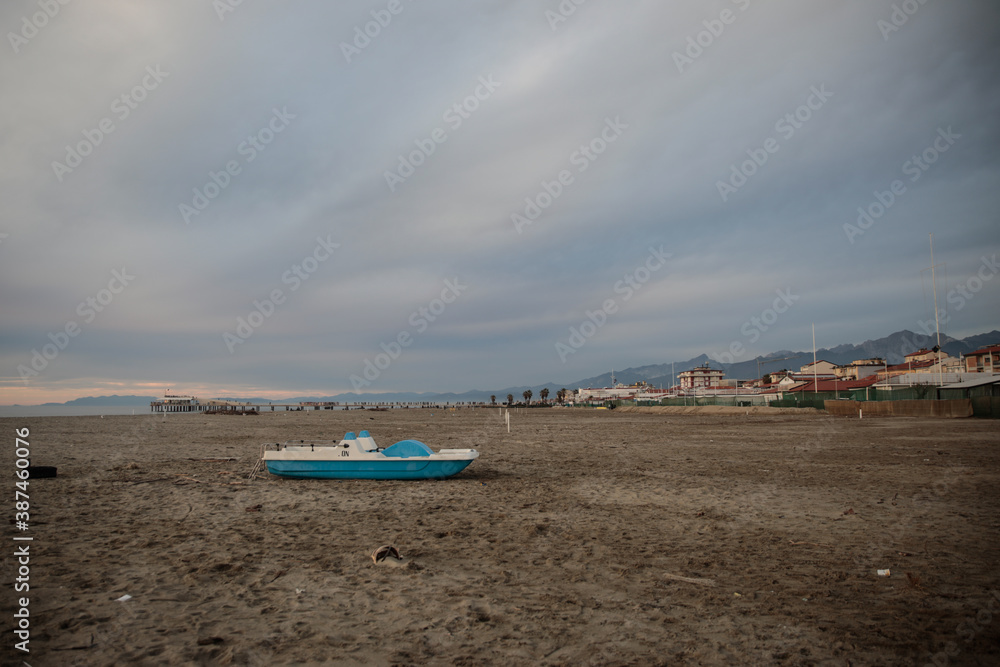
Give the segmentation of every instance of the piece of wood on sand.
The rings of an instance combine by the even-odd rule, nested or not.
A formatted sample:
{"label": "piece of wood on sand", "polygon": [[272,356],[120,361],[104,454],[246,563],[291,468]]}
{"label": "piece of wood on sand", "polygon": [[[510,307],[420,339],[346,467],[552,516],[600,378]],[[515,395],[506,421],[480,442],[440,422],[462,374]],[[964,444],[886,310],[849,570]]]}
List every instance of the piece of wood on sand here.
{"label": "piece of wood on sand", "polygon": [[667,579],[708,586],[714,586],[716,585],[715,581],[711,579],[686,577],[684,576],[668,573],[661,573],[661,576]]}

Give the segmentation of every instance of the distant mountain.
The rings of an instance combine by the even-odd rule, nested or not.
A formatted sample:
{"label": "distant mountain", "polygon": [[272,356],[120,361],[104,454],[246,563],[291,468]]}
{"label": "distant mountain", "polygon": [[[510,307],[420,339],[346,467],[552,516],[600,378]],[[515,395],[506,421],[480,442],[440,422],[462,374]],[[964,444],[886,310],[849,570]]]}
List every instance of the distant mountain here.
{"label": "distant mountain", "polygon": [[159,400],[157,397],[149,396],[127,395],[112,395],[108,396],[93,396],[83,397],[62,403],[53,403],[53,402],[41,404],[47,406],[61,405],[72,406],[137,406],[139,405],[148,406],[151,401]]}
{"label": "distant mountain", "polygon": [[[936,335],[927,336],[907,330],[903,330],[875,340],[868,340],[858,344],[844,344],[831,348],[823,348],[816,351],[816,360],[825,360],[838,365],[844,365],[856,360],[876,357],[885,359],[889,365],[905,362],[905,355],[923,348],[932,348],[936,343]],[[748,379],[757,378],[767,372],[783,369],[796,370],[812,361],[813,351],[796,351],[783,350],[754,359],[730,364],[714,360],[704,355],[687,361],[674,363],[674,373],[704,364],[724,370],[727,378]],[[642,380],[654,386],[671,386],[670,364],[625,369],[615,372],[616,380],[623,384],[629,384]],[[959,340],[945,335],[940,336],[942,349],[953,357],[964,355],[986,345],[1000,343],[1000,331],[995,330],[989,333],[979,334]],[[573,383],[572,388],[610,386],[610,373]]]}
{"label": "distant mountain", "polygon": [[[611,387],[611,371],[603,374],[571,382],[512,387],[496,390],[472,390],[462,393],[396,392],[359,394],[352,392],[328,396],[304,396],[287,399],[231,398],[227,400],[260,404],[274,403],[329,402],[351,403],[364,402],[488,402],[492,394],[499,404],[505,402],[508,393],[520,402],[524,391],[531,390],[535,401],[543,388],[548,388],[552,399],[560,388]],[[642,366],[614,371],[615,381],[625,385],[643,381],[653,386],[670,387],[678,373],[704,364],[724,370],[727,378],[752,379],[770,371],[785,369],[794,370],[812,362],[812,351],[781,350],[757,358],[729,364],[714,360],[704,354],[685,361]],[[920,349],[934,347],[937,338],[903,330],[879,339],[816,350],[816,358],[842,365],[860,359],[879,357],[891,364],[903,363],[905,355]],[[1000,329],[958,340],[942,334],[942,349],[955,358],[990,344],[1000,344]],[[64,403],[47,403],[43,405],[92,406],[118,406],[147,405],[160,397],[129,395],[112,395],[80,398]]]}
{"label": "distant mountain", "polygon": [[[877,340],[869,340],[857,345],[841,345],[834,348],[817,350],[817,357],[838,364],[845,364],[858,359],[877,357],[885,358],[890,365],[905,362],[905,355],[923,348],[932,348],[936,343],[936,336],[917,333],[907,330],[903,330]],[[1000,331],[994,331],[989,333],[976,335],[960,340],[941,334],[941,348],[953,357],[967,354],[984,345],[1000,341]]]}
{"label": "distant mountain", "polygon": [[[995,330],[989,333],[981,334],[968,337],[960,341],[969,346],[971,351],[990,345],[1000,344],[1000,331]],[[946,350],[947,346],[943,346]],[[967,352],[963,352],[965,355]]]}

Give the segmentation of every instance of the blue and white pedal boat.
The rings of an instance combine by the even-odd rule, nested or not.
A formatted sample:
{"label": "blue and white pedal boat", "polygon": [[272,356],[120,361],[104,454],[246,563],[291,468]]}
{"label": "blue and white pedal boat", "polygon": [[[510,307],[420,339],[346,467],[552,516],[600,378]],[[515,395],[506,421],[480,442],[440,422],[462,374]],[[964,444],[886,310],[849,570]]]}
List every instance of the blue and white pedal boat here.
{"label": "blue and white pedal boat", "polygon": [[349,431],[341,441],[291,442],[262,445],[262,459],[269,473],[282,477],[324,479],[440,479],[450,477],[465,469],[480,454],[474,449],[445,449],[435,452],[422,442],[415,440],[403,440],[383,449],[379,448],[367,430],[357,435]]}

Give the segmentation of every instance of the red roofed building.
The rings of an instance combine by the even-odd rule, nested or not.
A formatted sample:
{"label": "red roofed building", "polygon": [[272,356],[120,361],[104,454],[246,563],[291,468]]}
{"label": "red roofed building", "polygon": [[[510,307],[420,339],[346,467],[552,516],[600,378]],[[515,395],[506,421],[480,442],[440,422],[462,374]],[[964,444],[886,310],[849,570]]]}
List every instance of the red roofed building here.
{"label": "red roofed building", "polygon": [[924,348],[912,353],[905,355],[905,362],[918,362],[947,357],[948,355],[942,351],[936,351],[938,352]]}
{"label": "red roofed building", "polygon": [[918,372],[936,365],[936,360],[931,359],[920,361],[908,361],[901,364],[887,366],[889,376],[897,375],[912,372]]}
{"label": "red roofed building", "polygon": [[970,353],[965,356],[966,372],[988,372],[986,373],[1000,372],[1000,345],[992,345],[980,349]]}

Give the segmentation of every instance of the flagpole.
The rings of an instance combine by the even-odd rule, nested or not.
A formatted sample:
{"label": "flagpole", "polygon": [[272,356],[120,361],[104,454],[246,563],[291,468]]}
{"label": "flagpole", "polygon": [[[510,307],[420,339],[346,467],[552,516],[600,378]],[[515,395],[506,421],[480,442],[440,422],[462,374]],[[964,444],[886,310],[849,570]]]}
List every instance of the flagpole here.
{"label": "flagpole", "polygon": [[932,280],[932,284],[934,299],[934,305],[936,329],[936,333],[937,349],[936,358],[939,368],[939,388],[943,383],[943,370],[941,362],[940,328],[939,321],[939,313],[937,303],[935,269],[933,250],[933,233],[929,234],[930,241]]}
{"label": "flagpole", "polygon": [[818,392],[817,383],[817,369],[816,362],[817,364],[816,353],[815,330],[815,326],[813,322],[812,327],[813,350],[814,364],[813,363],[814,371],[814,394]]}

